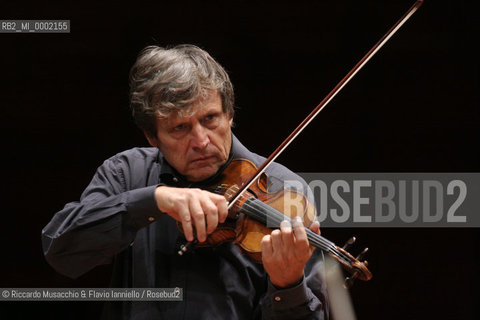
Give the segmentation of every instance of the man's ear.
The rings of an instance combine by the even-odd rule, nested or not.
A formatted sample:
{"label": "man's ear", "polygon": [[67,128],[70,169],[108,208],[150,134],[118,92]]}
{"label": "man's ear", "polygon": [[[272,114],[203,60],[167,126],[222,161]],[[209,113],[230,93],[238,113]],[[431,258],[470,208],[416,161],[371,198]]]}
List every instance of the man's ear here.
{"label": "man's ear", "polygon": [[143,132],[150,145],[153,147],[157,147],[158,149],[158,139],[154,136],[149,135],[145,130]]}

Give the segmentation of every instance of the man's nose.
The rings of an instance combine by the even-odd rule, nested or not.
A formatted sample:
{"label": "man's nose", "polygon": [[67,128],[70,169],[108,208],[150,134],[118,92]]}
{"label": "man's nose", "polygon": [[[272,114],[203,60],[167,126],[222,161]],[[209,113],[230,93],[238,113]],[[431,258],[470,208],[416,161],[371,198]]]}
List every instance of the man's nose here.
{"label": "man's nose", "polygon": [[193,127],[191,143],[193,148],[198,149],[203,149],[207,147],[207,146],[210,142],[206,128],[205,128],[200,124],[198,124]]}

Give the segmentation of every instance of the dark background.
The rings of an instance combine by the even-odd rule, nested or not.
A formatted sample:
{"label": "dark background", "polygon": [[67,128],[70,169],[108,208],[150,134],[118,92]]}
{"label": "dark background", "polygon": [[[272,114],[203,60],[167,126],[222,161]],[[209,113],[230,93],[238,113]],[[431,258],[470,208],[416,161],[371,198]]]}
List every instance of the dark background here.
{"label": "dark background", "polygon": [[[327,1],[191,1],[118,4],[64,1],[57,4],[1,4],[0,19],[71,19],[71,34],[0,34],[0,100],[3,137],[2,173],[0,287],[107,287],[109,282],[110,266],[100,267],[76,280],[71,280],[56,273],[44,260],[40,240],[41,229],[66,202],[76,200],[104,159],[131,147],[146,145],[146,141],[131,120],[128,108],[128,72],[139,51],[146,45],[196,44],[210,52],[228,71],[235,86],[237,108],[235,133],[252,151],[268,155],[411,5],[414,1]],[[478,66],[478,6],[472,1],[439,1],[429,0],[332,102],[279,160],[296,172],[478,172],[479,79]],[[475,319],[479,262],[478,229],[372,229],[323,229],[323,235],[341,245],[353,233],[359,239],[354,251],[366,246],[370,247],[369,259],[374,277],[369,283],[357,283],[351,292],[358,319]],[[0,318],[5,319],[98,319],[102,303],[81,302],[20,303],[0,303]]]}

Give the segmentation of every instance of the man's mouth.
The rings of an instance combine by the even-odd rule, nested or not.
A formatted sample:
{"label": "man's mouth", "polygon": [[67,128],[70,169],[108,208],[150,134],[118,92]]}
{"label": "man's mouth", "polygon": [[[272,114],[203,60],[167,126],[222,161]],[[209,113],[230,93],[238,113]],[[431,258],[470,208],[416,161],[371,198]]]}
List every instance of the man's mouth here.
{"label": "man's mouth", "polygon": [[192,160],[191,162],[193,163],[197,162],[201,162],[209,160],[215,157],[214,155],[210,155],[206,156],[198,157]]}

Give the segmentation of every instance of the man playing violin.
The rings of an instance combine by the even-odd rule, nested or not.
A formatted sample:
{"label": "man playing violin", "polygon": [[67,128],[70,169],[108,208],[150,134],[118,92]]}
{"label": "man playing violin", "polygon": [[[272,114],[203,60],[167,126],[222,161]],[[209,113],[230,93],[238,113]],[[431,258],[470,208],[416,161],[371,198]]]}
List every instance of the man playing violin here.
{"label": "man playing violin", "polygon": [[[70,203],[57,213],[42,232],[43,247],[48,262],[59,272],[70,277],[78,277],[98,265],[114,262],[112,287],[183,288],[183,302],[111,302],[105,305],[104,318],[112,319],[327,319],[327,310],[321,253],[310,247],[301,218],[294,219],[293,225],[286,221],[281,222],[280,228],[263,237],[261,244],[263,265],[256,263],[241,253],[233,243],[228,242],[213,248],[193,248],[180,257],[177,253],[181,245],[196,238],[201,244],[228,217],[227,200],[223,195],[204,190],[228,166],[232,159],[245,158],[259,165],[266,159],[247,150],[232,133],[234,96],[232,84],[223,68],[205,51],[193,45],[183,45],[167,49],[154,46],[144,48],[130,72],[131,106],[134,118],[153,148],[135,148],[118,154],[102,163],[79,201]],[[281,180],[303,180],[283,166],[275,163],[265,172]],[[319,234],[319,225],[315,220],[309,228]],[[176,222],[181,223],[181,232]]]}

